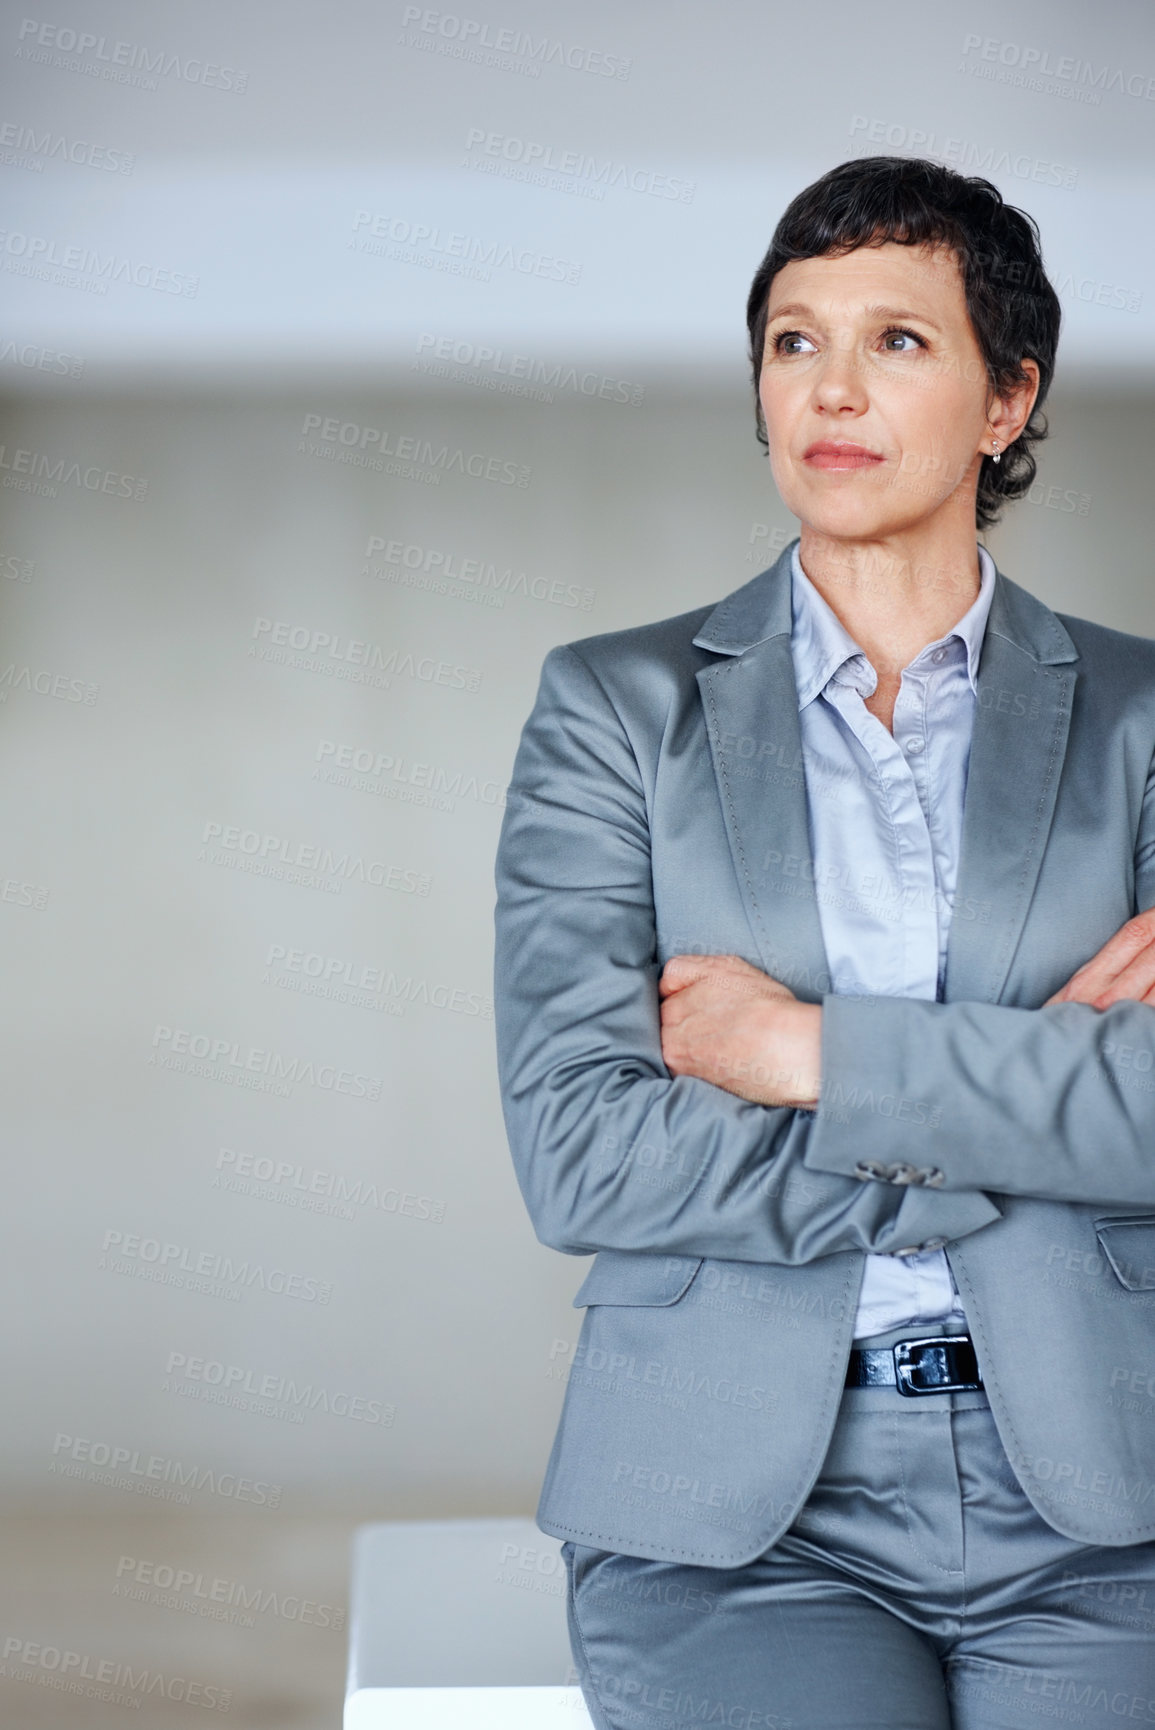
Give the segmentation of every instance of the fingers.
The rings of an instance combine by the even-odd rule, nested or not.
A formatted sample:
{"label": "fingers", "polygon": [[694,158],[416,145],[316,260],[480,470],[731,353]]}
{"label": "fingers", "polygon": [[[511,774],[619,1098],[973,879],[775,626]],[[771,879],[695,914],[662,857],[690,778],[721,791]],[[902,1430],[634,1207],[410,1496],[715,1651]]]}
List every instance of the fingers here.
{"label": "fingers", "polygon": [[660,996],[671,996],[676,991],[685,991],[687,984],[697,984],[698,979],[717,979],[725,974],[732,974],[736,967],[745,967],[749,965],[736,955],[672,955],[661,970],[657,987]]}
{"label": "fingers", "polygon": [[723,1001],[729,1009],[733,1003],[732,995],[728,995],[723,999],[710,981],[699,978],[685,982],[684,986],[671,989],[670,993],[661,1000],[659,1006],[660,1021],[663,1031],[679,1026],[695,1015],[717,1013]]}
{"label": "fingers", "polygon": [[682,1072],[671,1059],[681,1052],[684,1067],[687,1046],[686,1023],[697,1020],[700,1034],[703,1026],[716,1022],[719,1014],[731,1015],[737,1006],[725,982],[735,979],[735,967],[754,973],[740,958],[732,956],[680,956],[671,959],[659,980],[659,988],[662,998],[659,1008],[663,1056],[669,1068]]}
{"label": "fingers", "polygon": [[1074,979],[1059,992],[1045,1000],[1044,1007],[1059,1003],[1077,1003],[1086,1004],[1098,1010],[1104,1010],[1121,1001],[1133,1001],[1155,1007],[1155,984],[1145,986],[1145,982],[1150,976],[1150,969],[1129,977],[1123,975],[1104,991],[1094,996],[1081,989]]}
{"label": "fingers", "polygon": [[1124,999],[1145,1000],[1146,995],[1155,985],[1155,908],[1136,916],[1123,925],[1093,957],[1073,974],[1070,981],[1047,1002],[1078,1002],[1104,1008]]}
{"label": "fingers", "polygon": [[739,956],[732,954],[714,954],[698,955],[686,954],[671,957],[661,972],[658,982],[659,995],[665,998],[701,981],[713,982],[722,988],[794,996],[788,988]]}
{"label": "fingers", "polygon": [[735,955],[704,955],[680,954],[670,958],[663,969],[658,982],[660,994],[664,996],[682,989],[700,979],[715,977],[745,969],[752,973],[757,971],[741,958]]}
{"label": "fingers", "polygon": [[668,1000],[661,1005],[660,1041],[663,1060],[673,1074],[694,1073],[693,1051],[695,1043],[692,1032],[685,1024],[695,1018],[695,1007],[680,998]]}
{"label": "fingers", "polygon": [[1155,989],[1155,942],[1140,952],[1105,988],[1091,1000],[1095,1008],[1104,1009],[1119,1001],[1128,1000],[1144,1001],[1148,993]]}
{"label": "fingers", "polygon": [[[1127,921],[1073,977],[1068,986],[1078,986],[1078,1001],[1092,1001],[1109,988],[1119,976],[1155,944],[1155,910],[1149,910]],[[1147,984],[1155,983],[1155,965]]]}

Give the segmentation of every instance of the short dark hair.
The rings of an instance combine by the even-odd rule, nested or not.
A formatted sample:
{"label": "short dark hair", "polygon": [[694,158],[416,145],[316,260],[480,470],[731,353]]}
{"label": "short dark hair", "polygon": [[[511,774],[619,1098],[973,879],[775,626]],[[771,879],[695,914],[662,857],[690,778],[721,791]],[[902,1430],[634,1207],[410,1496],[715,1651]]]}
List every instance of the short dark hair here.
{"label": "short dark hair", "polygon": [[1028,214],[1006,203],[998,189],[985,178],[964,176],[928,159],[879,156],[841,163],[796,196],[783,213],[752,283],[747,306],[758,440],[769,444],[758,392],[764,352],[769,292],[774,275],[790,261],[829,256],[886,243],[941,245],[953,250],[959,261],[968,313],[985,362],[989,386],[996,395],[1028,379],[1020,360],[1029,356],[1039,367],[1039,391],[1024,430],[996,464],[985,455],[981,464],[976,497],[976,524],[980,531],[996,523],[1002,503],[1024,496],[1038,472],[1030,447],[1048,436],[1047,420],[1040,412],[1053,376],[1061,316],[1058,296],[1043,270],[1038,227]]}

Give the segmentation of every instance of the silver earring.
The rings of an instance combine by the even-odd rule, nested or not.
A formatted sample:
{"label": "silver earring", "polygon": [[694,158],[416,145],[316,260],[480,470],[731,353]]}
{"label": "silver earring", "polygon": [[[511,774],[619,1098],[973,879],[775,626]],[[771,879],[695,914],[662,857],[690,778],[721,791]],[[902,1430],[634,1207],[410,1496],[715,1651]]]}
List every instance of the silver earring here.
{"label": "silver earring", "polygon": [[993,446],[992,457],[993,463],[997,465],[1000,461],[1000,447],[997,441],[993,441]]}

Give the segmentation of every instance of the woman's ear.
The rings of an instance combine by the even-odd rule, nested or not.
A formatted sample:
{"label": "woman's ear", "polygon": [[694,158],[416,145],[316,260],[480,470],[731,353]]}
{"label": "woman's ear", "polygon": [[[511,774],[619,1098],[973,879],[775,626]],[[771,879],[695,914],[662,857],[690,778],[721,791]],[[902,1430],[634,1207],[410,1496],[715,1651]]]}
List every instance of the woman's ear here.
{"label": "woman's ear", "polygon": [[1028,376],[1024,381],[1010,386],[1004,394],[992,398],[987,410],[987,423],[993,437],[1004,450],[1018,438],[1030,417],[1039,390],[1040,374],[1038,363],[1028,357],[1023,357],[1021,364]]}

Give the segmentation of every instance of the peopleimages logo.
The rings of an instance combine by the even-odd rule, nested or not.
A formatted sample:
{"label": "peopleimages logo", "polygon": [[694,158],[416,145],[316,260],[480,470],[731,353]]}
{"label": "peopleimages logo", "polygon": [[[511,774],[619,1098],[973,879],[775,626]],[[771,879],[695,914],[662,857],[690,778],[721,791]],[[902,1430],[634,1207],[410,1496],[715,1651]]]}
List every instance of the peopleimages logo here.
{"label": "peopleimages logo", "polygon": [[988,178],[998,174],[1008,174],[1040,184],[1071,189],[1077,185],[1078,170],[1050,159],[980,144],[958,137],[942,135],[930,130],[854,114],[849,128],[850,136],[857,139],[860,153],[865,155],[872,146],[885,145],[889,152],[932,158],[967,174],[980,174]]}
{"label": "peopleimages logo", "polygon": [[549,604],[589,611],[596,597],[596,590],[539,574],[535,576],[477,557],[463,557],[456,553],[372,535],[366,545],[366,558],[381,554],[381,565],[364,565],[362,574],[403,585],[483,599],[485,603],[503,607],[506,597],[518,596]]}
{"label": "peopleimages logo", "polygon": [[16,57],[26,61],[60,65],[114,82],[137,84],[148,89],[157,89],[157,77],[171,77],[183,82],[240,94],[247,86],[248,72],[196,57],[186,57],[164,49],[95,34],[59,24],[24,18],[19,27]]}
{"label": "peopleimages logo", "polygon": [[255,1614],[268,1615],[293,1622],[341,1630],[345,1625],[345,1607],[328,1604],[269,1588],[252,1586],[220,1576],[208,1576],[198,1569],[122,1555],[115,1570],[114,1595],[253,1627]]}
{"label": "peopleimages logo", "polygon": [[132,153],[55,133],[48,130],[38,132],[33,126],[10,121],[0,123],[0,145],[8,154],[5,159],[10,165],[31,167],[40,171],[45,160],[88,167],[107,172],[132,173],[135,159]]}
{"label": "peopleimages logo", "polygon": [[637,383],[612,377],[587,367],[546,361],[526,354],[426,332],[419,335],[413,369],[465,381],[508,394],[531,394],[538,400],[552,403],[554,390],[570,390],[586,397],[639,407],[644,397],[644,387]]}
{"label": "peopleimages logo", "polygon": [[629,78],[633,60],[544,35],[536,39],[527,31],[408,4],[403,10],[401,44],[448,53],[453,56],[513,70],[519,60],[528,76],[540,76],[541,66],[550,65],[578,72],[624,81]]}
{"label": "peopleimages logo", "polygon": [[455,231],[444,231],[438,226],[386,213],[359,210],[354,215],[351,249],[388,258],[394,262],[413,263],[488,282],[492,268],[508,268],[519,274],[577,286],[583,273],[581,263],[515,244]]}
{"label": "peopleimages logo", "polygon": [[311,412],[305,414],[300,436],[317,441],[318,452],[334,457],[355,455],[397,458],[431,470],[447,473],[457,472],[466,476],[524,489],[529,483],[532,471],[527,466],[481,452],[470,452],[412,434],[396,433],[392,429],[353,422]]}
{"label": "peopleimages logo", "polygon": [[119,1262],[127,1272],[157,1268],[165,1271],[192,1274],[195,1278],[219,1282],[226,1287],[258,1290],[307,1302],[329,1303],[332,1292],[331,1282],[220,1252],[194,1249],[189,1246],[110,1228],[103,1235],[101,1266],[108,1265],[120,1272]]}
{"label": "peopleimages logo", "polygon": [[86,363],[82,357],[36,344],[24,342],[17,343],[14,339],[6,338],[0,342],[0,362],[10,362],[31,370],[42,370],[63,376],[78,377],[83,375]]}
{"label": "peopleimages logo", "polygon": [[536,184],[559,185],[601,199],[606,188],[619,188],[663,199],[692,203],[697,183],[609,159],[600,159],[579,151],[555,149],[554,145],[474,127],[467,133],[464,167],[497,173],[518,171]]}
{"label": "peopleimages logo", "polygon": [[225,1713],[230,1709],[232,1690],[116,1660],[10,1635],[5,1638],[0,1668],[0,1676],[101,1700],[138,1710],[146,1694],[176,1702]]}
{"label": "peopleimages logo", "polygon": [[163,1384],[164,1391],[183,1392],[182,1384],[198,1385],[209,1390],[217,1389],[230,1401],[235,1398],[242,1409],[246,1409],[247,1401],[270,1402],[295,1411],[299,1422],[302,1413],[320,1410],[326,1414],[389,1428],[395,1421],[396,1409],[392,1402],[299,1382],[292,1377],[257,1371],[247,1367],[170,1350],[165,1363],[166,1378],[176,1378],[176,1385]]}
{"label": "peopleimages logo", "polygon": [[275,876],[283,869],[306,873],[308,880],[323,883],[332,878],[338,890],[346,882],[357,882],[401,893],[428,896],[431,887],[428,874],[380,860],[367,860],[362,856],[272,834],[208,820],[204,827],[199,861],[241,869],[260,868]]}
{"label": "peopleimages logo", "polygon": [[[1061,86],[1069,86],[1082,92],[1086,100],[1097,104],[1103,91],[1113,91],[1139,99],[1155,100],[1155,76],[1138,73],[1125,73],[1120,67],[1112,68],[1105,62],[1099,67],[1076,56],[1053,57],[1048,49],[970,33],[965,36],[963,46],[964,64],[967,70],[981,71],[984,63],[992,68],[989,76],[1010,73],[1018,74],[1015,82],[1046,89],[1041,80],[1053,79]],[[968,56],[976,57],[968,63]]]}
{"label": "peopleimages logo", "polygon": [[176,272],[139,257],[99,252],[84,245],[60,241],[55,237],[28,234],[21,231],[0,230],[0,254],[4,255],[3,269],[21,271],[5,261],[12,257],[28,268],[22,273],[41,275],[47,267],[76,276],[78,283],[91,282],[96,292],[103,294],[112,282],[195,299],[199,289],[199,277]]}
{"label": "peopleimages logo", "polygon": [[436,1008],[492,1020],[493,1000],[491,996],[441,982],[430,984],[428,980],[388,968],[275,943],[267,950],[265,983],[272,983],[274,970],[325,986],[365,994],[373,998],[386,997],[399,998],[407,1004],[422,1003]]}
{"label": "peopleimages logo", "polygon": [[[491,778],[479,781],[477,777],[457,769],[452,771],[440,766],[333,740],[321,740],[316,751],[316,759],[323,764],[329,759],[334,769],[355,771],[355,777],[342,777],[342,785],[361,776],[374,781],[389,777],[399,783],[455,798],[468,798],[482,804],[505,807],[505,788]],[[332,775],[315,772],[313,779],[337,779]]]}
{"label": "peopleimages logo", "polygon": [[333,1172],[306,1168],[294,1162],[223,1148],[219,1151],[213,1187],[293,1206],[347,1220],[357,1218],[356,1209],[362,1207],[394,1215],[439,1223],[445,1219],[445,1201]]}
{"label": "peopleimages logo", "polygon": [[203,1491],[274,1510],[280,1506],[283,1486],[208,1467],[190,1466],[179,1460],[107,1442],[58,1432],[53,1443],[49,1471],[54,1475],[76,1477],[164,1499],[189,1503],[188,1489]]}
{"label": "peopleimages logo", "polygon": [[[152,1041],[154,1051],[149,1062],[165,1068],[187,1069],[198,1074],[205,1065],[212,1078],[230,1079],[229,1070],[266,1077],[288,1084],[299,1083],[370,1100],[381,1098],[382,1078],[362,1075],[330,1064],[317,1065],[312,1061],[258,1048],[241,1048],[239,1042],[157,1024]],[[198,1059],[201,1065],[188,1063],[187,1058]]]}
{"label": "peopleimages logo", "polygon": [[63,701],[91,706],[97,701],[99,685],[47,669],[33,669],[27,665],[19,667],[13,662],[0,668],[0,702],[6,701],[11,691],[22,690]]}
{"label": "peopleimages logo", "polygon": [[[0,469],[4,474],[4,485],[25,480],[39,483],[50,491],[49,496],[55,496],[55,489],[61,485],[75,486],[89,492],[122,497],[138,501],[145,497],[148,485],[147,479],[104,469],[92,464],[82,466],[79,461],[25,448],[9,449],[7,445],[0,443]],[[0,244],[4,236],[0,230]]]}
{"label": "peopleimages logo", "polygon": [[481,686],[481,669],[453,664],[429,654],[416,658],[410,650],[387,649],[371,641],[259,616],[254,622],[249,656],[304,670],[325,673],[388,689],[393,678],[405,676],[417,682],[474,692]]}

